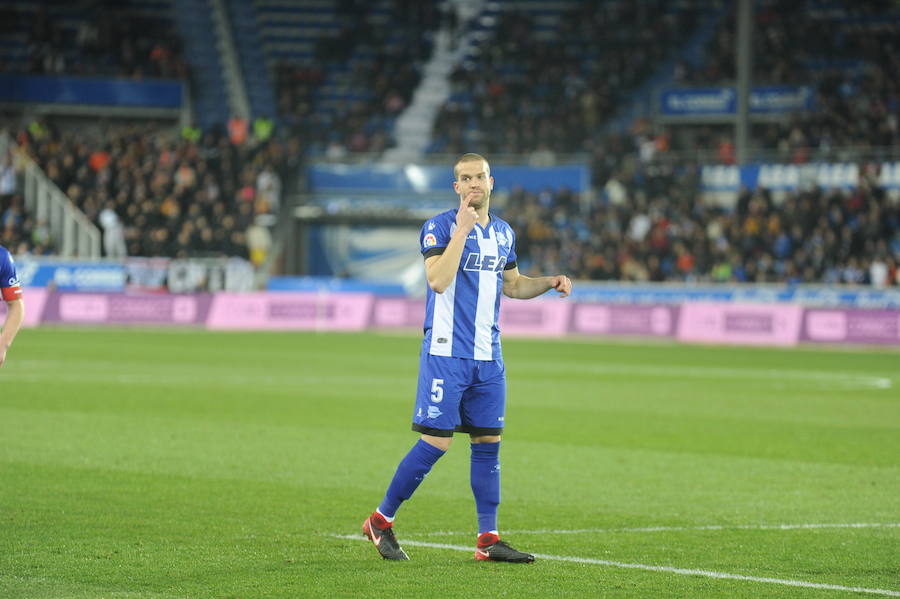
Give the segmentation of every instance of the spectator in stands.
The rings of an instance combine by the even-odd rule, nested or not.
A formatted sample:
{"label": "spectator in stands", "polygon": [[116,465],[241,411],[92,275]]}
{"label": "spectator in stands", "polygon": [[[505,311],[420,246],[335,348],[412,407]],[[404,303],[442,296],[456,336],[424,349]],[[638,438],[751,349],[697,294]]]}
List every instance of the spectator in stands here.
{"label": "spectator in stands", "polygon": [[108,201],[103,209],[100,213],[98,219],[103,231],[103,245],[105,256],[109,258],[118,259],[126,257],[127,253],[124,234],[124,228],[116,211],[114,202]]}
{"label": "spectator in stands", "polygon": [[[881,150],[897,146],[899,140],[895,107],[900,93],[900,83],[895,75],[900,69],[896,42],[900,28],[887,3],[836,2],[826,10],[807,10],[806,4],[768,1],[760,3],[755,14],[753,80],[756,85],[786,84],[811,86],[816,93],[814,109],[794,115],[789,121],[753,127],[754,144],[765,150],[778,150],[779,159],[794,162],[843,159],[833,153],[837,147],[871,148]],[[697,85],[732,83],[735,79],[735,17],[733,12],[724,18],[707,49],[705,62],[695,67],[682,62],[677,71],[683,83]],[[700,142],[700,149],[713,149],[711,144]]]}
{"label": "spectator in stands", "polygon": [[651,170],[650,164],[641,171],[614,183],[617,189],[589,207],[569,200],[563,189],[540,195],[513,189],[501,215],[520,231],[518,259],[523,272],[538,272],[547,268],[574,270],[579,278],[598,280],[760,282],[897,285],[896,265],[900,257],[900,205],[891,201],[880,187],[864,185],[850,192],[817,190],[791,192],[777,205],[764,189],[742,195],[734,210],[701,204],[698,192],[681,193],[698,187],[696,169]]}
{"label": "spectator in stands", "polygon": [[[24,130],[18,136],[47,173],[88,216],[102,225],[107,242],[106,253],[111,256],[207,256],[234,255],[247,257],[246,229],[252,225],[254,213],[267,215],[280,200],[280,171],[288,155],[275,137],[254,147],[235,148],[225,136],[206,135],[197,143],[181,138],[177,132],[155,131],[147,125],[114,127],[97,138],[71,131],[61,136],[52,125],[37,139]],[[7,216],[12,225],[6,239],[16,231],[19,221],[14,210]],[[119,217],[122,242],[118,236],[113,216]],[[256,185],[259,181],[263,199],[258,201]],[[238,194],[238,202],[226,201]],[[241,172],[240,181],[234,176]]]}
{"label": "spectator in stands", "polygon": [[182,54],[179,40],[172,32],[174,28],[170,18],[143,15],[127,3],[94,2],[82,3],[77,12],[66,10],[62,11],[52,3],[39,2],[35,3],[20,3],[4,10],[0,22],[11,30],[27,36],[24,42],[25,58],[0,65],[0,70],[23,71],[40,74],[66,75],[105,76],[136,78],[145,77],[185,78],[187,69]]}

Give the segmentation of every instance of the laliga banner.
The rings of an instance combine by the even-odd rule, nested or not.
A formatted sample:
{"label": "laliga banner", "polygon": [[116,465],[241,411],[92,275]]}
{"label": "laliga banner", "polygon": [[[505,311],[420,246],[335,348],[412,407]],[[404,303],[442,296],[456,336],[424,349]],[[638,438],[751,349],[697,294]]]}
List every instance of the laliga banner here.
{"label": "laliga banner", "polygon": [[[719,117],[733,117],[737,112],[737,91],[732,85],[720,87],[688,88],[662,88],[658,95],[658,114],[663,117],[676,117],[683,120],[692,117],[703,119]],[[783,85],[754,87],[750,92],[749,103],[749,112],[754,115],[782,115],[800,111],[812,110],[814,106],[815,94],[813,89],[807,86],[791,86]]]}
{"label": "laliga banner", "polygon": [[[703,166],[701,170],[701,187],[704,192],[728,192],[737,193],[742,187],[753,190],[759,187],[773,191],[788,191],[818,187],[824,189],[852,189],[859,185],[862,174],[859,165],[852,163],[814,163],[810,164],[757,164],[740,166],[732,165]],[[886,163],[871,165],[873,173],[864,175],[881,188],[892,190],[900,189],[900,162]]]}

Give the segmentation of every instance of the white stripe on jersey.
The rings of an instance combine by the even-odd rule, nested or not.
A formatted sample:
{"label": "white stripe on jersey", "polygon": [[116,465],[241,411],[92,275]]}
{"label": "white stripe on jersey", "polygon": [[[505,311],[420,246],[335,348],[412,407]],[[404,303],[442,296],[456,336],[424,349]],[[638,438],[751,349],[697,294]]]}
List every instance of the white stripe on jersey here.
{"label": "white stripe on jersey", "polygon": [[[456,276],[443,293],[434,293],[433,319],[431,333],[431,341],[429,354],[452,357],[453,340]],[[444,343],[438,343],[441,339]]]}
{"label": "white stripe on jersey", "polygon": [[[497,272],[493,269],[479,271],[478,294],[475,323],[474,360],[493,360],[492,332],[495,316],[495,305],[497,297]],[[486,238],[480,228],[476,226],[479,248],[481,256],[498,256],[498,245],[493,227],[489,224]]]}

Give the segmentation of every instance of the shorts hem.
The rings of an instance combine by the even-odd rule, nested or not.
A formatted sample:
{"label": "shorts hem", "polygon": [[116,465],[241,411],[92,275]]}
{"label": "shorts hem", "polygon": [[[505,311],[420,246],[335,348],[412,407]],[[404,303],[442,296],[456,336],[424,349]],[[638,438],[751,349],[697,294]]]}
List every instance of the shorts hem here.
{"label": "shorts hem", "polygon": [[490,427],[476,427],[465,425],[460,425],[452,429],[440,429],[428,427],[415,423],[411,427],[413,431],[431,436],[440,437],[452,437],[455,432],[466,433],[475,436],[496,436],[502,434],[504,428]]}

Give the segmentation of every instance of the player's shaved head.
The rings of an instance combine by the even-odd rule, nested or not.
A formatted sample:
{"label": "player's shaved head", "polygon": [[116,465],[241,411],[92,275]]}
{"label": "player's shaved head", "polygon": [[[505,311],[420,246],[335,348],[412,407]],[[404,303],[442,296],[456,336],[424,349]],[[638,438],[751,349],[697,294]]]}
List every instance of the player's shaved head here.
{"label": "player's shaved head", "polygon": [[472,162],[483,162],[488,175],[490,174],[490,167],[488,162],[482,155],[475,153],[465,153],[456,162],[454,166],[454,178],[458,179],[459,175],[458,168],[460,164]]}

